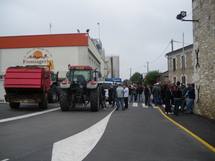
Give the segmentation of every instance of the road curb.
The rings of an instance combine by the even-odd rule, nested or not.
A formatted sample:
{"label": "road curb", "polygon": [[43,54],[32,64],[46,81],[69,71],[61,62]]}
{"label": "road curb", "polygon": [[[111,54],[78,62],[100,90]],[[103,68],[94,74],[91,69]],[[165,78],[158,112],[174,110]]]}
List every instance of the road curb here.
{"label": "road curb", "polygon": [[158,109],[163,116],[168,120],[181,129],[187,133],[203,145],[208,149],[213,152],[215,153],[215,147],[210,144],[203,139],[198,136],[191,131],[186,128],[174,120],[168,116],[159,108]]}

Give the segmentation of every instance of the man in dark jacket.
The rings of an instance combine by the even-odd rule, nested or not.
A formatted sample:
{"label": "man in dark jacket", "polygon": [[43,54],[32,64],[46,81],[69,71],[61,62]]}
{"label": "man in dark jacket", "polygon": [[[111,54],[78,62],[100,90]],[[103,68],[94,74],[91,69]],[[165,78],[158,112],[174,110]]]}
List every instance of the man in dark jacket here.
{"label": "man in dark jacket", "polygon": [[145,101],[145,106],[150,106],[150,94],[151,96],[150,88],[146,85],[144,89]]}
{"label": "man in dark jacket", "polygon": [[175,106],[174,105],[174,109],[173,113],[177,116],[179,111],[179,106],[181,106],[182,102],[182,92],[180,88],[180,82],[177,82],[177,86],[174,86],[173,91],[174,104]]}
{"label": "man in dark jacket", "polygon": [[195,97],[195,93],[194,84],[190,84],[188,88],[187,95],[186,93],[187,99],[186,98],[187,111],[189,113],[193,113],[193,108]]}
{"label": "man in dark jacket", "polygon": [[170,85],[164,85],[163,90],[163,99],[165,106],[165,111],[167,114],[172,112],[171,108],[172,106],[172,101],[171,103],[172,97],[172,93],[170,89]]}

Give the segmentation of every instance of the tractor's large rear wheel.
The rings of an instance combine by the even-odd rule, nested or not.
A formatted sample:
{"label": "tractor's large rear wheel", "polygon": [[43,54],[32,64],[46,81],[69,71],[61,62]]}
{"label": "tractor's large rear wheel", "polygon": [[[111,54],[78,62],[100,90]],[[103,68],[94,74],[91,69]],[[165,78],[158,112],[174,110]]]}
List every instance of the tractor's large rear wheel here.
{"label": "tractor's large rear wheel", "polygon": [[90,99],[91,111],[95,112],[99,110],[100,106],[100,99],[99,101],[100,97],[99,92],[99,88],[96,89],[91,91],[90,94]]}
{"label": "tractor's large rear wheel", "polygon": [[60,96],[60,106],[62,111],[68,111],[69,110],[70,102],[69,104],[68,94],[66,92],[62,92]]}

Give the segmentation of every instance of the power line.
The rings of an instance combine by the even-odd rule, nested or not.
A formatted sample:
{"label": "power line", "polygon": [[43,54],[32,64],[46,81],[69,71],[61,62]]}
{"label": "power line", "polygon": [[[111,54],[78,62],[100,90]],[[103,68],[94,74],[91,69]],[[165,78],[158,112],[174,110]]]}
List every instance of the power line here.
{"label": "power line", "polygon": [[149,61],[153,64],[162,56],[163,56],[163,53],[164,55],[167,49],[171,43],[171,41],[169,41],[167,45],[158,57],[156,57],[153,61]]}

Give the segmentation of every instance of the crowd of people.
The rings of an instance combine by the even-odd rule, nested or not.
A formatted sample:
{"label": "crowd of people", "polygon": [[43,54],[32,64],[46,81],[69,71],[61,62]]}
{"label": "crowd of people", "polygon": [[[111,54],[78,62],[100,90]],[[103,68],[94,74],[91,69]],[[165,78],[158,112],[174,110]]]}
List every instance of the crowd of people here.
{"label": "crowd of people", "polygon": [[158,83],[157,83],[152,86],[133,85],[129,86],[130,92],[130,102],[137,101],[137,102],[141,102],[145,101],[145,105],[150,107],[153,102],[156,106],[158,105],[162,105],[165,107],[165,111],[167,114],[172,112],[176,115],[178,115],[179,111],[181,111],[187,113],[193,113],[193,109],[195,97],[195,93],[194,84],[187,84],[187,86],[184,85],[179,82],[175,83],[177,84],[170,84],[172,83],[162,85]]}
{"label": "crowd of people", "polygon": [[179,112],[179,111],[187,113],[193,113],[193,109],[195,97],[195,93],[194,84],[187,84],[187,86],[184,85],[179,82],[175,83],[177,84],[170,84],[170,83],[162,85],[158,83],[154,84],[153,86],[145,85],[141,85],[133,84],[129,85],[125,84],[124,85],[120,84],[114,85],[109,87],[108,92],[108,101],[109,103],[113,108],[116,104],[116,110],[120,110],[119,109],[123,110],[128,109],[128,103],[136,102],[140,102],[145,103],[145,106],[152,106],[152,102],[154,105],[159,106],[163,105],[167,114],[172,113],[178,116]]}

